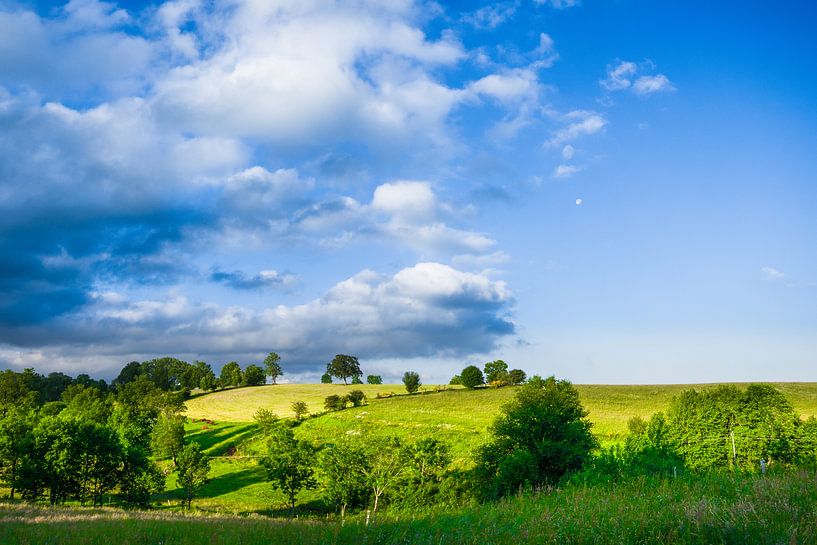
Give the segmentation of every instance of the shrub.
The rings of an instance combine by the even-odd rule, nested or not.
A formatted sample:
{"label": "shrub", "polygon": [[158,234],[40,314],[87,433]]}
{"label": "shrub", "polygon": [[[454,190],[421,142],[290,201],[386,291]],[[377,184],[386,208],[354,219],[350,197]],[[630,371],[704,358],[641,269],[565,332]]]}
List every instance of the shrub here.
{"label": "shrub", "polygon": [[297,420],[302,420],[304,416],[308,415],[308,408],[306,403],[302,401],[294,401],[291,407],[294,414]]}
{"label": "shrub", "polygon": [[369,384],[378,385],[382,384],[382,377],[379,375],[367,375],[367,383]]}
{"label": "shrub", "polygon": [[363,384],[361,377],[361,375],[355,375],[352,377],[351,384],[355,385],[362,384]]}
{"label": "shrub", "polygon": [[325,398],[324,406],[327,410],[332,411],[341,410],[346,408],[346,398],[338,395],[330,395]]}
{"label": "shrub", "polygon": [[566,474],[581,469],[597,444],[590,431],[591,423],[586,419],[587,413],[580,403],[578,392],[569,381],[557,380],[552,376],[547,379],[536,377],[518,391],[514,399],[506,405],[491,427],[494,439],[479,449],[477,470],[489,495],[502,496],[515,493],[521,488],[536,488],[548,485],[553,486]]}
{"label": "shrub", "polygon": [[332,382],[332,376],[328,373],[324,373],[321,377],[321,383],[324,384],[331,384]]}
{"label": "shrub", "polygon": [[[357,407],[364,404],[366,397],[364,393],[360,390],[352,390],[346,397],[347,402],[351,402],[354,407]],[[345,403],[344,406],[345,409]]]}
{"label": "shrub", "polygon": [[413,371],[405,371],[403,378],[403,382],[408,393],[411,394],[415,393],[419,388],[421,384],[420,376],[417,372]]}
{"label": "shrub", "polygon": [[280,422],[279,417],[269,409],[259,408],[254,414],[253,418],[264,435],[268,435],[277,427]]}
{"label": "shrub", "polygon": [[484,384],[483,372],[476,366],[470,365],[463,369],[461,373],[461,384],[469,388],[474,388],[483,384]]}
{"label": "shrub", "polygon": [[460,375],[454,375],[448,384],[453,385],[462,385],[462,379]]}

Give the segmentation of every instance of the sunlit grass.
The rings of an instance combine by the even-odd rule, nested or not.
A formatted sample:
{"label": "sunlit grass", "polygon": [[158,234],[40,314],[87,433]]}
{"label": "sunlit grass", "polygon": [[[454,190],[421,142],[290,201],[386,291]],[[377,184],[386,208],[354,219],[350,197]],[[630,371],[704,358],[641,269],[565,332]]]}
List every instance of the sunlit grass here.
{"label": "sunlit grass", "polygon": [[53,509],[16,504],[0,504],[0,543],[7,545],[87,545],[300,544],[475,544],[630,544],[653,545],[664,544],[697,545],[722,544],[748,545],[817,543],[817,476],[812,472],[761,475],[692,475],[676,479],[637,479],[618,485],[588,487],[570,486],[556,491],[525,495],[492,504],[454,510],[430,508],[422,512],[394,512],[382,515],[375,525],[365,526],[364,515],[355,515],[342,527],[337,522],[272,520],[254,515],[244,517],[213,515],[194,510],[193,514],[68,508]]}

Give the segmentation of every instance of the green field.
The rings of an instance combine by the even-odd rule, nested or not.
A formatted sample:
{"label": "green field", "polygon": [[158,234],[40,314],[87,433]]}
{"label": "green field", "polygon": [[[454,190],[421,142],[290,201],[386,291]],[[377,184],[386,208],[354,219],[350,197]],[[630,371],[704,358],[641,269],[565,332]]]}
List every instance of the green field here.
{"label": "green field", "polygon": [[49,508],[0,503],[0,543],[27,545],[95,545],[290,544],[294,545],[343,544],[411,544],[415,545],[476,544],[553,544],[728,545],[817,544],[817,490],[814,473],[780,473],[763,477],[748,475],[712,475],[673,479],[638,479],[618,485],[598,487],[571,486],[557,492],[513,497],[498,503],[453,510],[389,514],[367,527],[360,516],[347,521],[345,527],[333,522],[273,520],[255,515],[247,517],[151,512],[132,512],[110,509]]}
{"label": "green field", "polygon": [[[267,408],[282,416],[291,416],[290,405],[295,400],[305,400],[313,412],[323,412],[323,398],[332,394],[342,395],[354,388],[362,389],[369,397],[367,405],[336,412],[323,413],[305,420],[295,430],[298,436],[318,444],[332,443],[347,434],[379,434],[396,436],[410,442],[423,437],[440,437],[452,446],[453,467],[470,468],[474,449],[485,441],[487,429],[502,405],[514,396],[516,388],[452,389],[435,393],[430,387],[425,394],[405,395],[401,385],[322,385],[283,384],[221,391],[189,400],[187,415],[192,419],[210,419],[213,423],[200,421],[188,423],[188,437],[197,442],[212,456],[212,478],[195,501],[199,509],[245,514],[249,513],[276,514],[285,512],[285,498],[264,482],[264,473],[254,458],[263,453],[263,445],[251,417],[258,408]],[[632,416],[648,417],[656,412],[665,410],[673,396],[688,388],[711,388],[717,385],[658,385],[638,386],[576,385],[593,426],[593,431],[604,445],[619,441],[626,432],[627,422]],[[775,383],[804,417],[817,415],[817,383]],[[299,504],[304,511],[321,513],[322,505],[319,491],[306,491],[301,494]],[[176,508],[182,497],[172,474],[168,480],[168,491],[159,498],[164,506]],[[401,395],[378,399],[377,394],[390,392]]]}

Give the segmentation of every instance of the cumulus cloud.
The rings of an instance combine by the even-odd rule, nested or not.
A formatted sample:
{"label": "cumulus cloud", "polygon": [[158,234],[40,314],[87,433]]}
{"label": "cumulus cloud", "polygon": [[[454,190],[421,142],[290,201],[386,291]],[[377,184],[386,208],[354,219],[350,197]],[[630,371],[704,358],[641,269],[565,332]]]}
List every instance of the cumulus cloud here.
{"label": "cumulus cloud", "polygon": [[[636,80],[635,76],[640,69],[635,63],[627,61],[621,61],[617,64],[607,66],[607,77],[598,83],[605,89],[613,92],[617,91],[630,90],[635,94],[644,97],[662,91],[671,91],[675,89],[668,77],[663,74],[647,75],[639,76]],[[652,63],[645,63],[647,68],[652,68]]]}
{"label": "cumulus cloud", "polygon": [[499,2],[487,5],[463,16],[463,21],[473,26],[478,29],[494,29],[513,17],[518,9],[518,2]]}
{"label": "cumulus cloud", "polygon": [[[205,358],[256,356],[274,347],[296,371],[315,370],[336,353],[352,353],[364,358],[458,356],[489,351],[504,337],[514,333],[515,326],[508,316],[514,298],[503,281],[492,280],[485,275],[463,272],[439,263],[422,262],[389,276],[365,270],[335,285],[319,298],[303,304],[291,306],[279,305],[258,310],[191,302],[184,296],[174,294],[162,299],[132,301],[117,294],[96,293],[91,312],[81,320],[67,319],[61,322],[58,334],[47,335],[43,330],[30,330],[21,335],[33,348],[0,347],[0,363],[18,366],[36,364],[39,369],[70,368],[80,358],[76,343],[68,339],[94,342],[80,351],[107,357],[106,372],[111,373],[129,358],[169,354],[192,354]],[[49,361],[42,361],[43,354],[48,354]]]}

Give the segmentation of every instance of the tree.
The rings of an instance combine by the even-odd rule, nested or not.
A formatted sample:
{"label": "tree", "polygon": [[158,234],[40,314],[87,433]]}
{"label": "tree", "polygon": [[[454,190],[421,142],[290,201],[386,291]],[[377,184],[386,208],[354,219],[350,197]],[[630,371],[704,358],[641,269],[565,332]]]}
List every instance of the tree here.
{"label": "tree", "polygon": [[263,435],[270,435],[273,431],[280,423],[279,417],[269,409],[258,408],[254,414],[253,418],[261,430]]}
{"label": "tree", "polygon": [[62,417],[70,417],[75,418],[81,421],[88,421],[100,424],[106,424],[112,412],[113,406],[111,398],[96,387],[73,384],[66,389],[62,394],[62,401],[67,405]]}
{"label": "tree", "polygon": [[210,372],[203,375],[200,380],[199,385],[200,389],[206,392],[210,391],[215,390],[217,385],[217,381],[214,374],[211,369]]}
{"label": "tree", "polygon": [[519,369],[512,369],[508,374],[508,379],[511,385],[518,385],[524,383],[526,379],[526,374],[523,370]]}
{"label": "tree", "polygon": [[403,376],[403,382],[408,393],[412,394],[416,392],[421,384],[420,376],[417,372],[413,371],[406,371]]}
{"label": "tree", "polygon": [[488,383],[497,383],[508,382],[508,364],[502,360],[494,360],[496,361],[487,362],[484,366],[485,381]]}
{"label": "tree", "polygon": [[[345,399],[351,402],[354,407],[357,407],[364,404],[366,397],[363,391],[359,390],[353,390],[348,393]],[[345,402],[343,407],[345,409]]]}
{"label": "tree", "polygon": [[371,493],[365,477],[368,461],[366,452],[361,442],[347,437],[323,450],[319,457],[319,471],[326,499],[338,507],[343,521],[347,507],[362,507],[367,504]]}
{"label": "tree", "polygon": [[471,365],[466,367],[465,367],[461,373],[461,384],[472,389],[484,384],[483,372],[477,366]]}
{"label": "tree", "polygon": [[461,375],[457,374],[452,377],[449,383],[451,385],[462,385],[462,379]]}
{"label": "tree", "polygon": [[185,496],[187,508],[190,509],[192,500],[195,495],[207,482],[210,469],[210,464],[209,459],[201,450],[198,444],[194,443],[189,443],[178,453],[176,461],[176,471],[178,475],[178,482],[185,492]]}
{"label": "tree", "polygon": [[303,419],[303,417],[307,415],[309,411],[306,403],[302,401],[294,401],[291,407],[294,414],[297,420],[299,421]]}
{"label": "tree", "polygon": [[277,378],[283,375],[284,373],[280,364],[280,356],[274,352],[270,352],[264,360],[264,364],[266,375],[270,377],[272,381],[272,384],[277,384]]}
{"label": "tree", "polygon": [[0,479],[10,490],[10,498],[14,499],[16,487],[19,479],[21,466],[29,453],[28,447],[32,441],[33,426],[31,420],[20,415],[10,415],[5,418],[0,419]]}
{"label": "tree", "polygon": [[117,377],[113,381],[113,385],[117,386],[126,384],[136,379],[139,375],[143,374],[140,361],[131,361],[124,366]]}
{"label": "tree", "polygon": [[298,493],[302,490],[314,488],[317,484],[314,476],[315,456],[315,450],[309,442],[296,440],[291,429],[282,427],[277,429],[275,434],[269,439],[267,446],[267,455],[259,461],[267,472],[267,480],[271,482],[288,497],[292,516],[295,514],[295,505]]}
{"label": "tree", "polygon": [[373,502],[372,516],[376,517],[379,501],[383,494],[394,487],[405,468],[402,450],[402,444],[398,438],[390,437],[372,437],[367,440],[366,449],[367,462],[363,469],[363,473],[372,492]]}
{"label": "tree", "polygon": [[362,375],[358,359],[353,356],[338,354],[334,358],[327,366],[327,373],[331,376],[344,380],[344,384],[348,384],[347,379],[351,377]]}
{"label": "tree", "polygon": [[240,366],[237,362],[233,361],[223,365],[220,374],[220,379],[222,387],[233,386],[239,386],[243,380],[242,372]]}
{"label": "tree", "polygon": [[332,376],[327,372],[328,373],[324,373],[321,377],[321,383],[324,384],[331,384],[332,382]]}
{"label": "tree", "polygon": [[378,385],[382,384],[382,377],[379,375],[367,375],[367,383],[370,384],[374,385]]}
{"label": "tree", "polygon": [[161,414],[154,427],[151,436],[151,444],[153,453],[159,458],[170,458],[175,465],[178,453],[184,448],[184,438],[185,434],[184,423],[184,417],[177,415],[169,415]]}
{"label": "tree", "polygon": [[255,386],[264,385],[266,378],[266,376],[262,368],[254,364],[250,364],[245,368],[243,379],[243,383],[248,386]]}
{"label": "tree", "polygon": [[523,487],[537,487],[545,485],[554,485],[566,474],[580,469],[589,458],[596,442],[590,431],[591,424],[586,418],[587,414],[580,402],[578,392],[569,381],[557,380],[552,376],[546,379],[535,377],[519,390],[512,401],[507,404],[491,426],[492,440],[479,450],[477,470],[488,490],[498,497],[516,492]]}
{"label": "tree", "polygon": [[361,375],[353,375],[351,379],[351,384],[355,385],[362,384],[363,384],[361,377]]}
{"label": "tree", "polygon": [[797,451],[795,447],[802,423],[791,405],[783,394],[770,385],[751,384],[744,391],[734,386],[721,386],[705,391],[687,390],[671,401],[667,416],[670,436],[688,468],[699,470],[716,468],[737,467],[757,470],[761,460],[787,463],[795,460]]}

